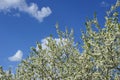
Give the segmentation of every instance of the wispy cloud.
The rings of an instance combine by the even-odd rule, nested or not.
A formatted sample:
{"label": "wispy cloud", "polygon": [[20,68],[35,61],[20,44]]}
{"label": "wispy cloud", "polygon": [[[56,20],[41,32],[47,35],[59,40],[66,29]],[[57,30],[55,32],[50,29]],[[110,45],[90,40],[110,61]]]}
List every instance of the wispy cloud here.
{"label": "wispy cloud", "polygon": [[108,7],[109,5],[110,4],[104,1],[103,0],[100,4],[101,7]]}
{"label": "wispy cloud", "polygon": [[11,16],[20,17],[20,14],[18,13],[16,13]]}
{"label": "wispy cloud", "polygon": [[29,6],[26,2],[26,0],[0,0],[0,11],[3,12],[11,12],[12,9],[15,9],[17,11],[18,9],[19,12],[23,12],[27,13],[41,22],[42,22],[44,18],[49,16],[52,12],[50,8],[48,7],[42,7],[41,10],[39,9],[38,5],[34,3],[30,3],[30,4]]}
{"label": "wispy cloud", "polygon": [[18,50],[14,55],[8,58],[9,61],[21,61],[22,60],[23,52],[20,50]]}

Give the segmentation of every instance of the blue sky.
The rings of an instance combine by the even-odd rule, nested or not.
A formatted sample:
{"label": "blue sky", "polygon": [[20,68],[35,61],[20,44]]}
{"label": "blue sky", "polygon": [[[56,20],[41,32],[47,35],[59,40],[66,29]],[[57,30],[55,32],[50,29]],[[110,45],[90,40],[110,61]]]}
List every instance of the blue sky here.
{"label": "blue sky", "polygon": [[[52,35],[57,38],[57,35],[55,27],[56,22],[58,22],[60,26],[60,29],[64,31],[65,29],[65,27],[72,28],[74,29],[75,41],[80,41],[80,35],[81,37],[80,29],[85,30],[85,25],[84,25],[86,17],[88,17],[92,18],[95,11],[96,13],[97,11],[98,20],[101,24],[101,27],[104,27],[104,21],[105,21],[104,17],[106,13],[104,12],[110,8],[111,4],[114,4],[116,0],[0,0],[0,65],[1,65],[6,69],[11,66],[15,69],[16,65],[20,62],[20,60],[25,58],[29,55],[30,51],[30,47],[34,46],[35,48],[36,46],[36,41],[42,42],[40,41],[49,36],[50,34],[54,34]],[[14,58],[17,57],[17,59]]]}

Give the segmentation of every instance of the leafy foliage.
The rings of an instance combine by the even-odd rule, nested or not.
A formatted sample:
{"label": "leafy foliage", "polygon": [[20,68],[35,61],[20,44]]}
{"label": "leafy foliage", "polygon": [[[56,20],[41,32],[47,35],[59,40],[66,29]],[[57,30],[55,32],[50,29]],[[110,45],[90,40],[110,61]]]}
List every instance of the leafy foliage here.
{"label": "leafy foliage", "polygon": [[[57,41],[52,37],[46,38],[46,39],[48,43],[46,43],[47,48],[43,49],[41,43],[37,42],[38,49],[32,48],[32,51],[30,56],[26,59],[21,62],[18,67],[15,74],[12,75],[11,71],[5,72],[3,70],[1,66],[0,69],[0,80],[120,80],[120,29],[119,14],[116,9],[120,6],[120,0],[117,0],[116,4],[111,7],[110,11],[107,12],[107,16],[105,16],[106,21],[105,24],[105,28],[101,28],[99,24],[95,13],[94,18],[95,19],[90,20],[90,19],[85,23],[86,25],[86,32],[82,32],[82,38],[84,43],[83,48],[84,49],[82,53],[81,54],[78,48],[78,44],[74,42],[73,31],[72,29],[70,33],[67,29],[65,32],[60,31],[58,25],[56,25],[57,32],[59,37],[59,42],[55,42]],[[94,31],[92,27],[95,26],[98,30],[99,31]]]}

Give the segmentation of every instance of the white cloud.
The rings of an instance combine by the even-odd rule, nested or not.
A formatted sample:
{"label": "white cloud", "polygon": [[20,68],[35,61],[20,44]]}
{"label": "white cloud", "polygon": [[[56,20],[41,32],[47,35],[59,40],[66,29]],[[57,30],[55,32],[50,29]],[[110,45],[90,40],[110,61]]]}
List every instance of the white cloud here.
{"label": "white cloud", "polygon": [[[48,49],[50,48],[46,45],[48,44],[48,40],[46,40],[50,38],[51,37],[49,37],[42,39],[41,42],[42,49]],[[51,38],[57,42],[56,43],[56,44],[62,43],[63,43],[63,45],[61,44],[61,46],[62,46],[66,45],[66,41],[68,40],[63,38],[61,41],[60,38]],[[37,45],[36,49],[38,52],[39,49]]]}
{"label": "white cloud", "polygon": [[42,38],[41,43],[42,49],[48,49],[47,45],[48,43],[47,39],[50,37],[43,39]]}
{"label": "white cloud", "polygon": [[20,12],[24,12],[30,15],[35,18],[41,22],[42,22],[44,18],[49,16],[52,12],[50,8],[48,7],[42,7],[41,10],[39,8],[37,4],[33,3],[30,4],[32,5],[28,5],[26,2],[26,0],[0,0],[0,11],[3,12],[11,12],[12,9],[18,10]]}
{"label": "white cloud", "polygon": [[61,41],[62,41],[63,45],[67,45],[66,44],[67,39],[62,38],[62,40],[60,40],[60,38],[56,38],[54,39],[58,45]]}
{"label": "white cloud", "polygon": [[[41,42],[42,49],[48,49],[47,45],[48,43],[47,39],[49,39],[49,37],[42,39]],[[36,48],[37,52],[39,50],[38,46],[37,44]]]}
{"label": "white cloud", "polygon": [[20,50],[18,50],[14,55],[8,58],[8,60],[13,61],[21,61],[22,60],[23,52]]}

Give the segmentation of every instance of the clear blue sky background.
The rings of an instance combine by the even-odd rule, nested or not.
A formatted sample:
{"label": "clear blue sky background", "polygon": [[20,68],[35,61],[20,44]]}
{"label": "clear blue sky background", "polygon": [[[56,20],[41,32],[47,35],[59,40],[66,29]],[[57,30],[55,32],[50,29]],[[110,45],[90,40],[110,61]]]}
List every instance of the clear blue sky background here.
{"label": "clear blue sky background", "polygon": [[[57,35],[55,27],[56,22],[58,22],[61,30],[65,30],[66,25],[69,29],[72,28],[74,29],[75,40],[78,41],[80,41],[80,35],[81,37],[80,29],[85,30],[85,24],[84,26],[85,20],[85,18],[88,17],[92,18],[95,11],[96,12],[97,12],[98,19],[101,24],[101,27],[104,27],[104,21],[105,21],[104,17],[106,13],[104,12],[110,8],[111,4],[113,4],[117,1],[115,0],[26,0],[28,5],[32,2],[33,2],[38,5],[39,9],[40,9],[43,7],[48,7],[51,9],[52,13],[41,22],[38,21],[38,20],[26,13],[18,11],[19,10],[13,10],[10,12],[6,14],[2,11],[0,13],[0,65],[1,65],[5,68],[3,69],[8,69],[9,66],[13,66],[14,69],[19,62],[13,62],[8,60],[8,56],[9,57],[13,55],[18,51],[16,50],[21,50],[23,53],[23,59],[27,57],[29,55],[30,51],[30,47],[36,45],[36,41],[40,41],[39,42],[44,38],[52,34],[55,36],[53,37],[57,37]],[[21,15],[19,16],[15,16],[13,15],[17,13]]]}

